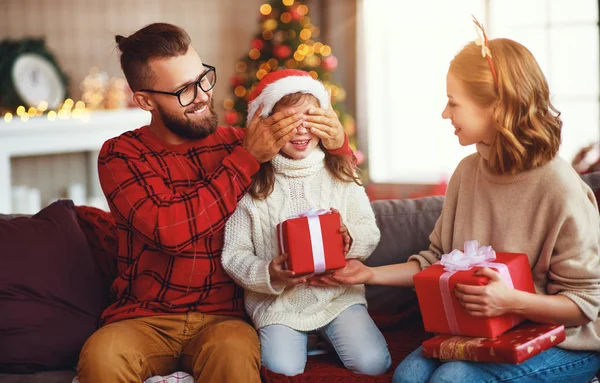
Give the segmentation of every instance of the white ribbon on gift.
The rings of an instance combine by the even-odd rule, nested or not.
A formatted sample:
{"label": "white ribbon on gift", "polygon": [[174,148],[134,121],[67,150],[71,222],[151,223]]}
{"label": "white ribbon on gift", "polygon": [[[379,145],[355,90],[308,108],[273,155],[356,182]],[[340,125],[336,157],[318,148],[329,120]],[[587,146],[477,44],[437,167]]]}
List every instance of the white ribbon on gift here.
{"label": "white ribbon on gift", "polygon": [[[314,274],[321,274],[326,270],[326,266],[323,240],[319,215],[332,213],[330,210],[324,209],[317,210],[317,209],[312,208],[297,215],[293,215],[287,218],[289,219],[306,217],[308,219],[309,231],[311,242],[312,253],[314,268]],[[283,226],[282,223],[279,227],[279,239],[281,254],[286,253],[283,237]]]}
{"label": "white ribbon on gift", "polygon": [[439,263],[444,266],[445,273],[441,276],[439,282],[443,305],[446,316],[451,333],[455,335],[459,333],[459,328],[452,302],[452,295],[450,291],[449,282],[451,276],[457,272],[469,270],[475,267],[489,267],[497,269],[500,276],[507,284],[510,288],[514,288],[513,282],[507,265],[502,263],[490,262],[496,260],[496,254],[491,246],[480,246],[477,240],[472,240],[464,242],[464,252],[456,249],[448,254],[443,254]]}

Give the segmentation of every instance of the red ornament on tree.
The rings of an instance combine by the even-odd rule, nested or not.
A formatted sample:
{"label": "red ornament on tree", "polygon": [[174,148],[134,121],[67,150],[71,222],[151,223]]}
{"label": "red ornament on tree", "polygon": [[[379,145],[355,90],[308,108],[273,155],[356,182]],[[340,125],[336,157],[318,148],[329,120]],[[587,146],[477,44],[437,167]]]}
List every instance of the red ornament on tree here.
{"label": "red ornament on tree", "polygon": [[239,75],[233,75],[231,79],[231,86],[234,88],[238,86],[242,85],[245,83],[245,79],[243,76]]}
{"label": "red ornament on tree", "polygon": [[238,113],[234,110],[227,110],[224,117],[226,124],[230,125],[234,126],[233,125],[237,124],[239,118],[238,117]]}
{"label": "red ornament on tree", "polygon": [[360,165],[364,163],[365,159],[365,155],[359,150],[358,149],[355,153],[355,154],[357,165]]}
{"label": "red ornament on tree", "polygon": [[321,64],[324,69],[328,71],[334,70],[337,66],[338,65],[338,61],[336,57],[332,55],[326,56],[328,57],[323,58]]}
{"label": "red ornament on tree", "polygon": [[251,47],[260,51],[261,50],[264,48],[264,44],[263,40],[257,38],[257,39],[252,40],[251,45]]}
{"label": "red ornament on tree", "polygon": [[296,5],[291,7],[289,12],[291,16],[292,20],[296,21],[300,19],[302,17],[298,12],[297,7]]}
{"label": "red ornament on tree", "polygon": [[279,59],[284,59],[290,56],[291,52],[291,48],[289,46],[285,45],[278,45],[274,47],[273,52],[274,56],[278,58]]}

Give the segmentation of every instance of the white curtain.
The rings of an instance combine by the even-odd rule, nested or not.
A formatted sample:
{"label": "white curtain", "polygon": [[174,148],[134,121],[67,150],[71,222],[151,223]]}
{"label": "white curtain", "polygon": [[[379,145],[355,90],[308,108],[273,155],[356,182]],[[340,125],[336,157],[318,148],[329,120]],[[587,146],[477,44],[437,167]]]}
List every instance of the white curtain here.
{"label": "white curtain", "polygon": [[548,79],[555,106],[563,113],[563,142],[559,154],[569,161],[581,147],[599,139],[599,71],[598,10],[596,0],[464,0],[458,1],[436,0],[407,1],[391,0],[360,0],[358,19],[358,67],[357,89],[358,97],[357,118],[361,128],[359,141],[365,143],[368,155],[370,180],[376,182],[421,183],[436,183],[449,177],[461,158],[476,150],[472,147],[460,147],[450,124],[440,117],[446,101],[445,79],[449,62],[465,43],[477,37],[470,15],[476,16],[485,26],[490,38],[505,37],[514,39],[529,48],[536,57]]}

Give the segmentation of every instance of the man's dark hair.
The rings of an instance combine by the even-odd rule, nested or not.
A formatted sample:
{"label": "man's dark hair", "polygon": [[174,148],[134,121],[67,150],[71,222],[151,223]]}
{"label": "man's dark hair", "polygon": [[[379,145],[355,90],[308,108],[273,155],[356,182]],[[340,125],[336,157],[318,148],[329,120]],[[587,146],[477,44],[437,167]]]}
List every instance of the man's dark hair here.
{"label": "man's dark hair", "polygon": [[181,27],[166,23],[153,23],[139,30],[128,37],[118,35],[114,37],[120,52],[120,61],[122,69],[131,89],[135,91],[143,89],[151,88],[155,80],[155,75],[150,68],[149,64],[152,60],[179,56],[183,55],[187,52],[191,42],[189,35]]}

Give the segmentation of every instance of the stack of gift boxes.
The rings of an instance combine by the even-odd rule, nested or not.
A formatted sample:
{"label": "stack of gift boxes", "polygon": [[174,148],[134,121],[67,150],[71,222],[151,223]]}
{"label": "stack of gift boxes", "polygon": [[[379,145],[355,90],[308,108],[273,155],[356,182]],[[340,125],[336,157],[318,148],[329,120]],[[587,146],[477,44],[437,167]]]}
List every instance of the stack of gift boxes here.
{"label": "stack of gift boxes", "polygon": [[451,253],[443,255],[441,261],[416,274],[413,279],[418,300],[426,331],[439,334],[423,343],[424,356],[445,361],[460,360],[506,363],[520,363],[563,341],[565,337],[564,325],[537,324],[525,322],[525,318],[515,314],[506,314],[494,317],[472,316],[464,309],[454,293],[455,284],[475,285],[479,286],[487,284],[488,278],[475,274],[476,270],[486,267],[494,269],[509,286],[526,292],[535,293],[529,262],[526,254],[496,252],[488,246],[481,246],[475,241],[469,241],[465,243],[464,251],[455,250]]}

